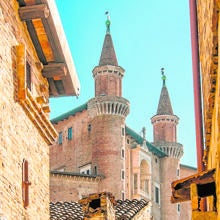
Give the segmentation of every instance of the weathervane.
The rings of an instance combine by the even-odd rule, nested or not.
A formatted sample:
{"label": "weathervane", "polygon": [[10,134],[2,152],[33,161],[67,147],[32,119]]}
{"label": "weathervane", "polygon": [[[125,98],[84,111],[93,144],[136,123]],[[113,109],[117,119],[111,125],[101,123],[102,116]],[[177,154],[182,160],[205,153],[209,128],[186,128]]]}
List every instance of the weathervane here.
{"label": "weathervane", "polygon": [[163,81],[163,86],[165,86],[166,77],[164,73],[164,68],[161,68],[162,79]]}
{"label": "weathervane", "polygon": [[109,13],[107,10],[105,13],[106,16],[107,14],[107,19],[105,23],[106,25],[106,33],[110,33],[110,23],[111,25]]}

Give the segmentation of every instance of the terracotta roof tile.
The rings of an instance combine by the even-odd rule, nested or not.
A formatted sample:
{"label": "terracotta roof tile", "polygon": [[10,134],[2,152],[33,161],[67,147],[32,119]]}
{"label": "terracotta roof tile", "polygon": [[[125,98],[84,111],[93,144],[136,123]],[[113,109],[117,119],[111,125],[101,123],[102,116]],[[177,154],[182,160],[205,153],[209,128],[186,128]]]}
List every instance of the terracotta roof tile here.
{"label": "terracotta roof tile", "polygon": [[[58,202],[54,203],[50,203],[50,220],[78,220],[83,220],[84,215],[82,210],[82,206],[79,203],[75,202]],[[132,200],[128,200],[128,199],[124,201],[118,200],[116,205],[115,207],[115,211],[116,219],[120,220],[125,219],[131,219],[140,211],[146,206],[148,205],[148,203],[145,199],[139,200],[136,199]]]}

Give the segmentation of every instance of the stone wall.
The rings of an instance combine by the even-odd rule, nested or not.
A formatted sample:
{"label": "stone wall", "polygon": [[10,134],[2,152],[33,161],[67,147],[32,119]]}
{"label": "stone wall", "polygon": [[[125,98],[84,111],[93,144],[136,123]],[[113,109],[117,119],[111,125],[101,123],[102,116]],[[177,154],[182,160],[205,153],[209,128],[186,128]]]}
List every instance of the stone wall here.
{"label": "stone wall", "polygon": [[[1,96],[0,103],[0,144],[1,148],[0,155],[0,217],[5,217],[5,219],[49,219],[49,150],[48,145],[42,136],[35,124],[30,120],[30,116],[24,110],[17,97],[18,85],[16,59],[17,61],[16,46],[23,44],[26,51],[26,58],[31,66],[31,74],[32,85],[31,93],[33,97],[40,95],[39,86],[40,83],[48,88],[47,81],[43,79],[36,65],[39,61],[28,33],[25,24],[21,22],[18,13],[18,2],[15,0],[10,0],[6,1],[0,1],[0,92]],[[22,194],[22,165],[23,159],[27,159],[29,166],[29,172],[28,177],[31,184],[29,187],[29,204],[26,209],[23,207]],[[46,95],[48,97],[48,89]]]}
{"label": "stone wall", "polygon": [[[205,146],[206,146],[204,158],[205,164],[207,169],[216,168],[216,190],[217,198],[216,207],[218,211],[220,208],[220,201],[219,197],[220,187],[220,174],[219,170],[220,164],[219,153],[220,155],[219,138],[220,140],[219,131],[219,122],[220,106],[219,102],[220,96],[220,90],[219,83],[220,79],[219,60],[219,38],[220,40],[219,31],[219,18],[220,0],[215,0],[205,1],[199,0],[197,4],[198,18],[198,24],[200,64],[201,68],[202,88],[204,120],[205,140]],[[212,207],[213,200],[208,197],[208,208]],[[218,213],[218,219],[220,219],[219,211]]]}

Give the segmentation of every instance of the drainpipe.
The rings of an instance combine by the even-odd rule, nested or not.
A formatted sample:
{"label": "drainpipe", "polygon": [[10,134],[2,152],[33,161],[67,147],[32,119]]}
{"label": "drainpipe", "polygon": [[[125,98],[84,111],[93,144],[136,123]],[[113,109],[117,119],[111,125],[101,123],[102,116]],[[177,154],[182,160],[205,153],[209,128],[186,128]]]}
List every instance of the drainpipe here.
{"label": "drainpipe", "polygon": [[193,79],[194,95],[194,104],[195,118],[196,138],[197,160],[198,173],[199,172],[206,170],[205,169],[203,162],[204,145],[203,138],[203,125],[202,104],[201,85],[200,72],[199,51],[198,35],[197,14],[197,1],[195,0],[189,0],[190,12],[190,18],[191,38],[192,60]]}

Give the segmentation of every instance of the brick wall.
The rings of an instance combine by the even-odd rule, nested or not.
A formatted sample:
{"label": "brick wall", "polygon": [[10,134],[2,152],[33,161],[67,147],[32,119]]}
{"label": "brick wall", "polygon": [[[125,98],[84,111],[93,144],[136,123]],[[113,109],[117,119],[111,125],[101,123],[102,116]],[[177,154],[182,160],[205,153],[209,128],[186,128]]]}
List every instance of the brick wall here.
{"label": "brick wall", "polygon": [[125,135],[126,134],[122,135],[122,128],[124,125],[124,118],[120,116],[114,115],[101,115],[94,118],[92,122],[92,128],[91,132],[92,138],[92,159],[93,163],[97,168],[98,174],[104,175],[105,177],[101,182],[99,186],[100,191],[109,191],[114,195],[116,199],[121,199],[122,197],[121,193],[126,191],[124,185],[125,179],[122,178],[122,171],[126,172],[125,171],[125,160],[121,158],[121,150],[124,145]]}
{"label": "brick wall", "polygon": [[[17,80],[15,47],[20,44],[24,44],[27,52],[27,58],[30,63],[33,72],[32,79],[32,96],[39,95],[39,83],[47,83],[43,79],[35,64],[38,60],[32,44],[25,26],[20,20],[18,14],[18,4],[16,0],[9,0],[7,1],[0,1],[0,89],[1,98],[0,101],[0,144],[1,148],[0,155],[0,217],[4,217],[8,219],[49,219],[49,149],[47,144],[39,132],[35,125],[30,119],[18,101],[17,96]],[[29,188],[29,205],[25,210],[22,200],[22,163],[23,159],[28,160],[29,166],[29,180],[32,184]]]}
{"label": "brick wall", "polygon": [[[79,167],[91,162],[91,135],[88,129],[89,121],[88,116],[88,112],[84,109],[83,112],[78,112],[75,116],[71,116],[67,119],[58,122],[58,124],[53,124],[58,132],[62,132],[62,144],[58,144],[58,140],[54,145],[50,147],[50,169],[53,170],[61,167],[65,167],[64,171],[79,172]],[[68,128],[72,128],[72,138],[70,141],[68,138]]]}
{"label": "brick wall", "polygon": [[98,191],[98,185],[99,181],[98,179],[83,177],[79,177],[68,175],[57,175],[51,174],[50,177],[50,201],[52,202],[65,201],[77,201],[83,197],[88,196],[88,195]]}
{"label": "brick wall", "polygon": [[172,216],[172,218],[177,220],[180,219],[177,210],[177,204],[172,204],[170,200],[171,196],[171,182],[172,182],[178,178],[177,175],[177,171],[179,160],[175,158],[173,158],[165,157],[161,159],[160,167],[161,179],[160,186],[161,196],[160,200],[161,210],[161,219],[166,220],[170,219],[170,216]]}

